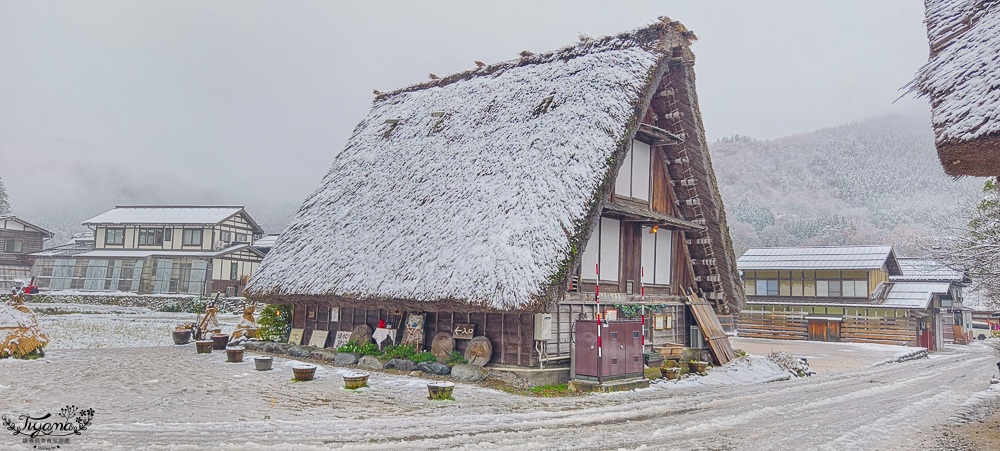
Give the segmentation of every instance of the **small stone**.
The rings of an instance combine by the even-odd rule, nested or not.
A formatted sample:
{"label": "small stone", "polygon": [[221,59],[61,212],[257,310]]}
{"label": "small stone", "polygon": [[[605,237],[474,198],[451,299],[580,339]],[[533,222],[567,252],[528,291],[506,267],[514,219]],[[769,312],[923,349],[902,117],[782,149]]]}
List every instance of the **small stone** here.
{"label": "small stone", "polygon": [[249,350],[263,350],[267,346],[268,342],[257,340],[248,340],[243,346]]}
{"label": "small stone", "polygon": [[486,379],[486,375],[483,369],[477,365],[463,364],[458,364],[451,368],[451,377],[458,381],[469,382],[477,382]]}
{"label": "small stone", "polygon": [[287,344],[279,343],[268,343],[262,348],[265,352],[277,354],[286,354],[288,349],[292,346]]}
{"label": "small stone", "polygon": [[324,349],[318,349],[313,351],[309,356],[310,359],[328,361],[333,361],[337,353],[335,351]]}
{"label": "small stone", "polygon": [[339,365],[353,365],[358,363],[360,357],[358,354],[342,352],[336,355],[333,361],[334,364]]}
{"label": "small stone", "polygon": [[414,371],[409,372],[408,375],[412,377],[420,377],[422,376],[422,372],[414,370]]}
{"label": "small stone", "polygon": [[451,368],[444,364],[436,362],[422,362],[417,365],[417,369],[423,372],[431,374],[440,375],[447,375],[451,373]]}
{"label": "small stone", "polygon": [[316,348],[309,346],[294,346],[289,348],[287,352],[288,355],[296,357],[308,357],[312,352]]}
{"label": "small stone", "polygon": [[363,368],[376,370],[380,370],[384,368],[384,366],[380,360],[376,357],[372,356],[364,356],[358,361],[358,365]]}
{"label": "small stone", "polygon": [[413,361],[406,359],[390,359],[384,366],[385,369],[393,369],[406,372],[410,372],[415,370],[416,365]]}

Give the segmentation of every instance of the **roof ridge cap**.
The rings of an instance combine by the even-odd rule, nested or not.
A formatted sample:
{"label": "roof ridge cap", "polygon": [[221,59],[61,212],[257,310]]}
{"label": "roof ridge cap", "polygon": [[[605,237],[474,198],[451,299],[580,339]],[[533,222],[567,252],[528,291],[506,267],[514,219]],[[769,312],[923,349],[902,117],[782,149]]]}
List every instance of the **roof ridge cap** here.
{"label": "roof ridge cap", "polygon": [[[387,92],[376,92],[375,103],[404,93],[445,86],[461,81],[494,74],[518,67],[547,63],[557,59],[569,59],[588,54],[593,50],[602,51],[609,49],[615,41],[628,42],[624,39],[635,38],[630,45],[623,45],[618,48],[636,47],[656,43],[652,47],[660,47],[665,36],[672,30],[677,32],[686,39],[685,46],[698,38],[678,21],[672,21],[667,17],[661,16],[658,21],[629,31],[597,38],[590,38],[581,34],[580,42],[542,53],[525,55],[520,58],[486,65],[435,79],[406,86]],[[659,49],[664,52],[669,49]]]}

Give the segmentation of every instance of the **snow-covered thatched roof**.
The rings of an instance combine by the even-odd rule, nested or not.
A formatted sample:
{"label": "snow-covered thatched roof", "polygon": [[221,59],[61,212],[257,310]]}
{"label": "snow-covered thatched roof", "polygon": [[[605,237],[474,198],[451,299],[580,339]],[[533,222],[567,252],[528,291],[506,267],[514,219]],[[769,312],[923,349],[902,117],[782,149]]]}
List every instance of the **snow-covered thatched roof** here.
{"label": "snow-covered thatched roof", "polygon": [[687,45],[690,34],[680,24],[665,22],[603,39],[584,39],[580,44],[544,54],[522,53],[521,59],[495,64],[376,96],[371,112],[359,123],[344,149],[336,155],[331,169],[282,234],[245,291],[251,297],[314,295],[379,300],[454,301],[498,309],[512,309],[534,304],[562,282],[602,206],[602,194],[613,186],[615,173],[671,55],[670,47]]}
{"label": "snow-covered thatched roof", "polygon": [[930,98],[938,153],[945,171],[950,175],[1000,176],[1000,52],[1000,0],[925,0],[927,29],[930,46],[930,57],[928,62],[918,73],[913,85]]}

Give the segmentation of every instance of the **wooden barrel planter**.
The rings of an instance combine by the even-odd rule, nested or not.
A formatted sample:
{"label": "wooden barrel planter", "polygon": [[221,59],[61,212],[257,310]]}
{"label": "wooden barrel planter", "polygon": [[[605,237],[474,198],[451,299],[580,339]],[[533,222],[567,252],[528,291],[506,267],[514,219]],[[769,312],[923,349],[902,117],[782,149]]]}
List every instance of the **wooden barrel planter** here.
{"label": "wooden barrel planter", "polygon": [[186,344],[190,342],[192,337],[192,332],[189,328],[184,330],[176,330],[172,332],[172,338],[175,345],[182,345]]}
{"label": "wooden barrel planter", "polygon": [[357,389],[368,386],[369,373],[357,372],[351,372],[343,375],[344,382],[347,389]]}
{"label": "wooden barrel planter", "polygon": [[210,336],[214,344],[214,350],[225,350],[229,342],[229,334],[214,334]]}
{"label": "wooden barrel planter", "polygon": [[446,400],[451,399],[455,385],[453,382],[438,381],[436,382],[428,383],[427,386],[429,393],[428,399],[433,400]]}
{"label": "wooden barrel planter", "polygon": [[196,341],[197,353],[200,354],[210,354],[213,349],[213,340],[200,340]]}
{"label": "wooden barrel planter", "polygon": [[254,357],[254,361],[256,370],[261,371],[267,371],[272,370],[273,358],[268,356],[262,357]]}
{"label": "wooden barrel planter", "polygon": [[681,368],[660,368],[665,378],[669,380],[674,380],[679,379],[681,372]]}
{"label": "wooden barrel planter", "polygon": [[234,363],[238,363],[243,362],[245,348],[241,346],[236,347],[226,347],[227,358],[227,362]]}
{"label": "wooden barrel planter", "polygon": [[292,367],[295,381],[312,381],[314,377],[317,366],[313,365],[297,365]]}
{"label": "wooden barrel planter", "polygon": [[703,373],[707,371],[708,362],[698,361],[690,361],[689,364],[689,372]]}

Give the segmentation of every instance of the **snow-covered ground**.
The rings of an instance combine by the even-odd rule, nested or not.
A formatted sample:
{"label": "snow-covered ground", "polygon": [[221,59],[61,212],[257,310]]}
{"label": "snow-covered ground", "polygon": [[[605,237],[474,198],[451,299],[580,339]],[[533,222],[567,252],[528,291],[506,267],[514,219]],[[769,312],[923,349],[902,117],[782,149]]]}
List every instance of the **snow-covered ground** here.
{"label": "snow-covered ground", "polygon": [[[822,371],[812,377],[773,382],[782,372],[768,361],[755,356],[709,372],[709,376],[677,382],[659,382],[644,390],[563,398],[530,398],[467,384],[457,384],[454,401],[427,401],[426,378],[372,372],[369,389],[356,392],[343,389],[342,368],[320,365],[314,382],[292,382],[291,359],[276,357],[273,372],[255,372],[249,351],[244,364],[225,363],[225,353],[198,355],[192,345],[166,346],[173,323],[193,320],[193,314],[135,313],[42,315],[42,323],[55,338],[45,358],[34,361],[0,360],[0,414],[55,412],[67,405],[96,409],[92,426],[61,449],[227,450],[402,449],[922,449],[932,444],[930,427],[944,423],[972,394],[986,389],[995,370],[993,350],[983,343],[946,349],[926,359],[871,367],[872,363],[901,351],[860,346],[855,353],[841,352],[817,342],[813,353],[848,354],[861,361],[850,370]],[[0,449],[32,449],[17,437],[0,432]],[[87,339],[73,337],[75,329],[91,334]],[[108,334],[123,334],[123,338],[100,338]]]}
{"label": "snow-covered ground", "polygon": [[[50,313],[37,315],[41,329],[49,337],[50,343],[46,348],[47,353],[59,349],[86,348],[128,347],[169,346],[173,344],[170,333],[178,323],[195,322],[197,316],[192,313],[180,313],[154,312],[147,308],[100,305],[45,303],[41,304],[27,304],[33,311]],[[229,314],[219,314],[217,317],[224,333],[232,332],[241,316]]]}
{"label": "snow-covered ground", "polygon": [[743,350],[750,354],[759,355],[767,355],[772,352],[782,352],[806,358],[809,362],[810,368],[820,373],[826,373],[846,371],[853,371],[885,361],[922,348],[863,343],[831,343],[796,340],[781,340],[733,337],[731,340],[734,348]]}

